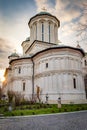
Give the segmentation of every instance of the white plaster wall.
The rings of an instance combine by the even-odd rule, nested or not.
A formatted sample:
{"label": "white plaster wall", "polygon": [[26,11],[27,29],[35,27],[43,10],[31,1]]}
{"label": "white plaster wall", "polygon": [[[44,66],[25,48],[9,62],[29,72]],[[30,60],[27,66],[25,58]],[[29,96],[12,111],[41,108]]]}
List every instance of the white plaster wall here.
{"label": "white plaster wall", "polygon": [[87,65],[85,65],[85,60],[87,63],[87,54],[86,54],[82,61],[82,67],[84,76],[87,75]]}
{"label": "white plaster wall", "polygon": [[[41,29],[42,31],[42,26],[41,25],[43,21],[44,27],[44,42],[49,42],[49,21],[51,23],[50,26],[51,24],[50,29],[50,43],[58,43],[58,25],[59,27],[58,23],[59,24],[57,20],[53,17],[52,16],[50,17],[49,15],[49,17],[46,15],[42,15],[41,17],[37,17],[31,20],[29,27],[30,27],[30,40],[31,44],[34,40],[38,40],[42,41],[42,33]],[[36,27],[34,26],[37,26],[37,34],[36,33]],[[37,39],[36,36],[36,34],[37,35]]]}
{"label": "white plaster wall", "polygon": [[[73,52],[73,48],[72,50],[68,50],[68,55],[66,50],[66,48],[64,52],[64,50],[58,51],[49,51],[48,53],[44,53],[38,56],[34,59],[35,65],[35,87],[36,85],[39,86],[42,90],[42,100],[45,101],[45,97],[47,92],[49,95],[49,102],[56,102],[58,97],[60,96],[62,100],[63,103],[78,102],[81,100],[85,100],[84,79],[83,81],[82,72],[81,66],[82,67],[81,61],[82,55],[77,52],[79,51]],[[76,79],[76,90],[74,87],[73,80],[74,76]],[[46,63],[48,63],[48,68],[46,68]]]}
{"label": "white plaster wall", "polygon": [[[30,59],[21,59],[23,60],[19,60],[12,63],[12,70],[11,74],[12,72],[10,79],[10,81],[9,86],[11,84],[11,89],[10,90],[14,91],[19,92],[24,95],[24,96],[26,99],[30,99],[30,98],[32,95],[32,72],[33,74],[32,67],[32,63]],[[23,82],[25,82],[25,91],[23,91]],[[20,66],[21,70],[20,74],[18,71]],[[12,85],[11,82],[11,80],[12,81]]]}
{"label": "white plaster wall", "polygon": [[[17,81],[17,79],[13,81],[13,85],[11,90],[15,92],[18,92],[22,94],[25,98],[29,100],[32,96],[32,86],[31,88],[32,84],[31,80],[27,79],[18,79]],[[27,83],[26,84],[25,87],[25,91],[23,91],[23,82]]]}

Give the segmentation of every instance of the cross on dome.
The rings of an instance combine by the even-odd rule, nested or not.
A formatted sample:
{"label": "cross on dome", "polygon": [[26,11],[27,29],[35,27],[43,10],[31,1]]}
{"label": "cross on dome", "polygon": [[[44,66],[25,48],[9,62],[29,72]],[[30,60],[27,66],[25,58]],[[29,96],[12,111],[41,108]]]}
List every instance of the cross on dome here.
{"label": "cross on dome", "polygon": [[75,47],[80,48],[81,48],[79,44],[79,41],[77,41],[77,46]]}
{"label": "cross on dome", "polygon": [[15,48],[14,51],[15,54],[17,52]]}
{"label": "cross on dome", "polygon": [[42,11],[46,11],[48,10],[44,7],[42,7],[41,9]]}

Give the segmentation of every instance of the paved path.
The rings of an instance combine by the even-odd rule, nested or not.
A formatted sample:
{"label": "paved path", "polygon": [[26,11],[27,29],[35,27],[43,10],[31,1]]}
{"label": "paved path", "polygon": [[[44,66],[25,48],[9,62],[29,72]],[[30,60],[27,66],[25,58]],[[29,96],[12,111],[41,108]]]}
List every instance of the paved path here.
{"label": "paved path", "polygon": [[14,118],[0,119],[0,130],[87,130],[87,111],[83,112],[70,113],[66,114],[56,114],[52,115],[40,116],[34,116],[26,117]]}

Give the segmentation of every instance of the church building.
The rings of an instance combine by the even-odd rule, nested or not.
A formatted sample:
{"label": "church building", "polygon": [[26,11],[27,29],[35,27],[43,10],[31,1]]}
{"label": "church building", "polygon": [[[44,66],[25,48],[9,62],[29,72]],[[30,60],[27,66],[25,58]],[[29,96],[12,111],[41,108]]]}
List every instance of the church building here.
{"label": "church building", "polygon": [[43,102],[46,102],[46,96],[48,96],[48,102],[51,103],[57,103],[57,100],[60,96],[62,104],[63,103],[84,103],[86,102],[87,94],[87,54],[86,56],[84,50],[79,47],[80,46],[74,47],[58,44],[58,29],[60,26],[60,22],[56,17],[51,14],[47,12],[41,12],[29,19],[28,25],[30,29],[30,37],[29,37],[24,41],[23,41],[21,45],[23,49],[23,55],[19,56],[16,52],[11,54],[8,58],[9,58],[9,66],[10,67],[6,68],[5,75],[6,80],[3,84],[3,89],[5,94],[6,94],[8,90],[14,91],[23,94],[25,99],[28,100],[35,98],[37,101],[40,100]]}

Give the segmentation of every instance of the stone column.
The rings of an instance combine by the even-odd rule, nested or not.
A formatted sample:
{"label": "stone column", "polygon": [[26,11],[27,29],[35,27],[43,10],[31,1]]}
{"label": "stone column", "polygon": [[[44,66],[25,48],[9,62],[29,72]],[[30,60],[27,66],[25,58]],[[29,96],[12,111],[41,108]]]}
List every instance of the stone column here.
{"label": "stone column", "polygon": [[56,45],[58,42],[58,30],[56,25]]}
{"label": "stone column", "polygon": [[30,41],[32,41],[32,27],[30,27]]}
{"label": "stone column", "polygon": [[33,28],[34,33],[33,31],[34,37],[33,41],[34,40],[36,40],[36,25],[34,23]]}
{"label": "stone column", "polygon": [[52,42],[50,43],[55,43],[54,36],[54,23],[51,23],[51,32],[50,30],[51,34],[50,32],[51,37],[50,35],[51,39],[50,41]]}
{"label": "stone column", "polygon": [[47,42],[48,42],[48,22],[46,21],[44,21],[44,41]]}
{"label": "stone column", "polygon": [[37,40],[41,40],[41,25],[39,21],[37,23]]}

